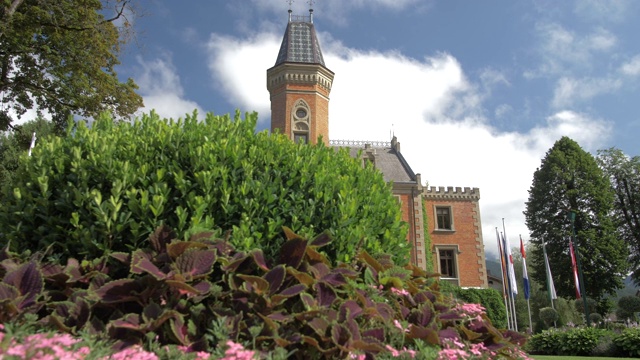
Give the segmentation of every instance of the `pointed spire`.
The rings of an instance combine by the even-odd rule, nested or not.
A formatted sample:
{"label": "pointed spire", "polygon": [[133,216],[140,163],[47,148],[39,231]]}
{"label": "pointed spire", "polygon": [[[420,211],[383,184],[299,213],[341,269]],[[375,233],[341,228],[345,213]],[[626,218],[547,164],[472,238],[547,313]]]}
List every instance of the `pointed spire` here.
{"label": "pointed spire", "polygon": [[292,20],[292,8],[293,0],[287,0],[288,4],[289,2],[289,6],[288,13],[289,17],[288,21],[291,22]]}
{"label": "pointed spire", "polygon": [[314,0],[310,0],[308,1],[309,5],[310,23],[313,23],[313,6],[315,2]]}
{"label": "pointed spire", "polygon": [[320,46],[313,23],[313,6],[316,0],[308,0],[309,10],[309,17],[292,15],[292,11],[291,6],[294,0],[286,0],[289,4],[289,19],[275,66],[287,62],[307,63],[325,65]]}

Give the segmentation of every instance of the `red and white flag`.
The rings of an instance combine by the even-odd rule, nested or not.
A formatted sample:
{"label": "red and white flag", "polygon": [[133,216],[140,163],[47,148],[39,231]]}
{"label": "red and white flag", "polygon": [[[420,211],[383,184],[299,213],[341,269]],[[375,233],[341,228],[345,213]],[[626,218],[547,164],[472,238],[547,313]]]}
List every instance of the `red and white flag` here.
{"label": "red and white flag", "polygon": [[572,267],[574,280],[576,289],[576,297],[577,299],[581,299],[580,288],[577,264],[574,249],[572,241],[570,240],[569,242]]}

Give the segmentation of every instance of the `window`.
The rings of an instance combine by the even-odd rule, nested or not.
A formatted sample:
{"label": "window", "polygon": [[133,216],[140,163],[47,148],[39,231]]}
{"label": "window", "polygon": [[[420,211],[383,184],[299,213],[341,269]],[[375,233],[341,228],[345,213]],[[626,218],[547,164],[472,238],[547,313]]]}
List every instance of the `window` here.
{"label": "window", "polygon": [[308,142],[308,133],[294,133],[294,142],[297,143],[307,144]]}
{"label": "window", "polygon": [[443,249],[439,250],[440,268],[440,272],[443,277],[452,278],[457,278],[456,273],[454,249]]}
{"label": "window", "polygon": [[451,207],[436,207],[436,218],[437,224],[436,230],[453,230],[453,224],[451,212]]}
{"label": "window", "polygon": [[438,267],[438,271],[441,275],[441,279],[452,283],[459,286],[459,277],[458,264],[457,257],[459,253],[458,247],[455,245],[448,245],[440,246],[436,245],[435,248],[436,262]]}

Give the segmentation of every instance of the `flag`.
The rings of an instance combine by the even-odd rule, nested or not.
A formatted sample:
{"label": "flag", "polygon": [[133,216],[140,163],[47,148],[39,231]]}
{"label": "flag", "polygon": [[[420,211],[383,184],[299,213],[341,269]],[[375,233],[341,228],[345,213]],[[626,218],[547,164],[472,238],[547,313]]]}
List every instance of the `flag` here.
{"label": "flag", "polygon": [[576,289],[576,298],[581,300],[580,287],[579,279],[578,274],[577,265],[573,244],[571,240],[570,239],[569,243],[571,259],[574,281]]}
{"label": "flag", "polygon": [[496,227],[496,231],[498,247],[500,255],[501,271],[502,271],[501,275],[502,277],[503,297],[507,298],[506,297],[508,292],[508,285],[506,273],[506,265],[505,261],[503,248],[498,231]]}
{"label": "flag", "polygon": [[513,259],[510,246],[510,243],[503,233],[503,239],[505,256],[505,260],[507,263],[507,270],[508,278],[510,289],[513,295],[515,295],[518,293],[517,289],[517,285],[514,268]]}
{"label": "flag", "polygon": [[28,156],[31,156],[31,152],[34,147],[35,147],[36,139],[36,132],[33,132],[32,138],[28,152]]}
{"label": "flag", "polygon": [[523,271],[523,280],[524,286],[523,285],[524,296],[525,300],[529,300],[530,296],[530,286],[529,279],[527,271],[526,262],[526,254],[525,249],[523,243],[522,237],[520,237],[520,249],[522,257]]}
{"label": "flag", "polygon": [[543,241],[543,251],[546,270],[546,274],[548,282],[547,287],[549,295],[549,296],[553,301],[553,299],[557,299],[557,296],[555,288],[553,281],[551,270],[549,265],[549,261],[547,256],[545,243]]}

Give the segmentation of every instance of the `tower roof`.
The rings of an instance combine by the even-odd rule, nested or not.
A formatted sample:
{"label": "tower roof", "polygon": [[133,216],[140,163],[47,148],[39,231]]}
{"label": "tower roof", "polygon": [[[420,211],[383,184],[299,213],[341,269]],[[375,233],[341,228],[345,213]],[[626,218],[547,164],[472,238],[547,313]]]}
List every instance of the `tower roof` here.
{"label": "tower roof", "polygon": [[289,20],[282,42],[276,62],[274,66],[287,62],[318,64],[325,66],[319,42],[317,38],[313,21],[313,14],[311,11],[309,16],[297,16],[289,15]]}

